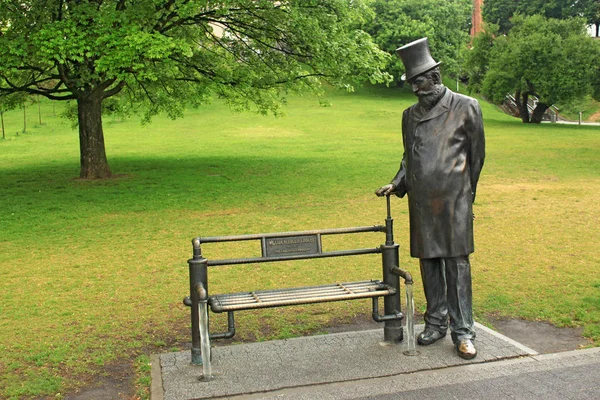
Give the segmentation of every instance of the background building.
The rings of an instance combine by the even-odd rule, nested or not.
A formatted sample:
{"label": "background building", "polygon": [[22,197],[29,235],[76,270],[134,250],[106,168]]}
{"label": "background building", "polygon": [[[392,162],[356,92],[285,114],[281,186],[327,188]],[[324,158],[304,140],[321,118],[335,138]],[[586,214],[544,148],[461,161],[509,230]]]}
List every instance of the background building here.
{"label": "background building", "polygon": [[483,0],[473,0],[474,5],[472,19],[471,37],[476,35],[483,30],[482,15],[482,10]]}

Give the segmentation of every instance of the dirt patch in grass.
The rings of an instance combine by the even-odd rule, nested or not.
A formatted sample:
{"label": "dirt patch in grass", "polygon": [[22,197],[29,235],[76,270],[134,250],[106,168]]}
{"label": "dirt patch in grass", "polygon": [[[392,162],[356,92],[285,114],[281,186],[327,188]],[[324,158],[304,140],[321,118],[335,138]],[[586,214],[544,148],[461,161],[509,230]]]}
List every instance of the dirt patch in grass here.
{"label": "dirt patch in grass", "polygon": [[122,400],[135,399],[135,372],[132,364],[132,360],[120,360],[120,361],[106,365],[103,376],[98,377],[86,387],[65,396],[65,400]]}
{"label": "dirt patch in grass", "polygon": [[600,111],[596,111],[591,117],[590,115],[589,121],[591,122],[595,122],[600,121]]}

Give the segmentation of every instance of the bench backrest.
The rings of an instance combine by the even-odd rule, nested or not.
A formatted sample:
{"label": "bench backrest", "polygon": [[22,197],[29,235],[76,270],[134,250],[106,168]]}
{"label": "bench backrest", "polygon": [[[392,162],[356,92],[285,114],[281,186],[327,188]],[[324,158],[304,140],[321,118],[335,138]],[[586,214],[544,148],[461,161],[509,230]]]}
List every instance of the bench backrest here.
{"label": "bench backrest", "polygon": [[193,239],[195,253],[200,254],[200,244],[211,243],[245,241],[260,241],[261,251],[261,257],[238,258],[207,260],[207,266],[215,266],[256,263],[306,259],[321,258],[381,253],[380,247],[329,251],[323,251],[322,242],[322,237],[326,235],[333,235],[372,232],[386,232],[386,227],[381,225],[372,226],[343,228],[273,233],[240,235],[230,236],[200,237]]}

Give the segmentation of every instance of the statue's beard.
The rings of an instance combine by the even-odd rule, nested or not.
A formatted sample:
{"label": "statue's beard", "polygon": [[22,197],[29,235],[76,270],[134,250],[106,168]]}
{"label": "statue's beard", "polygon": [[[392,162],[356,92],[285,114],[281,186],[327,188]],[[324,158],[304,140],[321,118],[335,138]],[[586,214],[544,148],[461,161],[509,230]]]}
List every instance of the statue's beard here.
{"label": "statue's beard", "polygon": [[444,86],[440,85],[436,85],[430,91],[426,92],[419,92],[417,95],[419,104],[426,110],[430,110],[438,101],[443,90]]}

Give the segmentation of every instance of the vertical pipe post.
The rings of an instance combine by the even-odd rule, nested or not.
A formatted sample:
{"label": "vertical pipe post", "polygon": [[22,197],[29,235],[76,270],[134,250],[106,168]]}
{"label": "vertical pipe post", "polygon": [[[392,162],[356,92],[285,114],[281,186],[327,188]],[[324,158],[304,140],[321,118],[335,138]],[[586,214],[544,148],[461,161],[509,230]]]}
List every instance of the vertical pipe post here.
{"label": "vertical pipe post", "polygon": [[199,282],[208,292],[207,273],[207,260],[202,257],[199,237],[192,240],[193,248],[193,258],[188,260],[189,268],[190,297],[191,301],[191,332],[192,338],[191,359],[192,365],[202,365],[200,332],[199,309],[199,296],[196,289]]}
{"label": "vertical pipe post", "polygon": [[[386,233],[386,241],[384,245],[381,245],[383,274],[383,282],[388,285],[396,289],[396,294],[392,296],[384,296],[384,314],[389,315],[396,314],[401,312],[400,292],[400,284],[399,277],[391,272],[392,268],[399,265],[399,245],[394,242],[393,231],[393,220],[391,216],[390,195],[386,196],[387,204]],[[393,320],[384,322],[384,341],[389,342],[401,342],[403,338],[402,320]]]}

